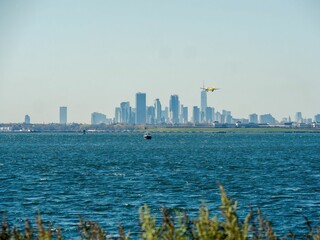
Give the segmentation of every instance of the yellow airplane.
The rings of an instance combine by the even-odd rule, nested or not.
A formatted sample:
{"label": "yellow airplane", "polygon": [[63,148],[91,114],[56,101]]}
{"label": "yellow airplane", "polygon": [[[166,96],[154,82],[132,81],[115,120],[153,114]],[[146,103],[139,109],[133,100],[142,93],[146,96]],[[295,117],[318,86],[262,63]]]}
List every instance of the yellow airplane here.
{"label": "yellow airplane", "polygon": [[212,91],[219,90],[219,88],[213,87],[202,87],[204,88],[200,88],[208,92],[209,91],[214,92]]}

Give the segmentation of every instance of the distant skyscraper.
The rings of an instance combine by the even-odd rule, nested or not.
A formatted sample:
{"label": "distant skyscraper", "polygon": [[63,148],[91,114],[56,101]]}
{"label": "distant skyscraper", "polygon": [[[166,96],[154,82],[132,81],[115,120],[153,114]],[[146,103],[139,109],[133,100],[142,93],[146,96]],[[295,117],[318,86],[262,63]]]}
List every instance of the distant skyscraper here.
{"label": "distant skyscraper", "polygon": [[63,106],[61,107],[60,108],[60,124],[66,124],[67,122],[67,107]]}
{"label": "distant skyscraper", "polygon": [[201,122],[204,122],[206,118],[206,117],[205,113],[206,115],[207,101],[207,91],[203,90],[201,92],[201,105],[200,109],[201,113],[200,114],[201,118]]}
{"label": "distant skyscraper", "polygon": [[199,107],[195,106],[193,108],[193,123],[195,124],[199,124],[199,119],[200,121],[199,117],[200,119],[200,111]]}
{"label": "distant skyscraper", "polygon": [[121,108],[120,107],[116,107],[115,110],[115,117],[114,122],[116,123],[120,123],[121,119]]}
{"label": "distant skyscraper", "polygon": [[130,123],[131,111],[130,103],[128,102],[122,102],[121,104],[120,102],[121,116],[121,123],[125,124],[129,124]]}
{"label": "distant skyscraper", "polygon": [[188,124],[188,107],[183,107],[182,110],[182,123],[186,124],[187,122]]}
{"label": "distant skyscraper", "polygon": [[131,125],[135,124],[135,122],[136,116],[135,118],[136,114],[136,109],[135,108],[131,108],[131,111],[130,124],[133,124]]}
{"label": "distant skyscraper", "polygon": [[154,106],[148,106],[147,109],[147,118],[146,120],[147,124],[154,124],[155,114],[155,110]]}
{"label": "distant skyscraper", "polygon": [[220,122],[218,123],[222,123],[222,114],[220,112],[216,112],[215,117],[215,121]]}
{"label": "distant skyscraper", "polygon": [[222,114],[226,116],[230,115],[231,117],[231,111],[223,110],[222,109]]}
{"label": "distant skyscraper", "polygon": [[207,91],[203,90],[201,92],[201,111],[205,112],[207,105]]}
{"label": "distant skyscraper", "polygon": [[93,125],[97,125],[103,123],[107,123],[106,115],[105,115],[101,113],[95,112],[91,114],[91,124]]}
{"label": "distant skyscraper", "polygon": [[179,99],[178,95],[171,95],[170,100],[169,106],[170,116],[170,121],[173,123],[179,123],[179,108],[180,102],[179,104]]}
{"label": "distant skyscraper", "polygon": [[182,103],[179,107],[179,123],[183,123],[183,107],[184,107]]}
{"label": "distant skyscraper", "polygon": [[165,108],[162,112],[162,118],[163,118],[165,123],[168,123],[169,121],[169,109],[170,108],[166,107]]}
{"label": "distant skyscraper", "polygon": [[301,112],[297,112],[295,115],[295,121],[298,123],[302,123],[303,122],[302,113]]}
{"label": "distant skyscraper", "polygon": [[216,119],[215,116],[216,118],[215,113],[215,109],[216,108],[212,107],[212,122],[216,121]]}
{"label": "distant skyscraper", "polygon": [[213,115],[213,108],[209,107],[206,107],[205,113],[205,117],[206,123],[212,123],[213,121],[213,117],[212,119]]}
{"label": "distant skyscraper", "polygon": [[146,122],[146,94],[144,93],[137,93],[136,96],[136,114],[135,119],[136,119],[135,123],[138,124],[145,124]]}
{"label": "distant skyscraper", "polygon": [[225,122],[225,123],[230,124],[232,123],[232,119],[233,119],[231,115],[226,115]]}
{"label": "distant skyscraper", "polygon": [[320,123],[320,114],[316,114],[318,115],[315,115],[314,120],[315,122]]}
{"label": "distant skyscraper", "polygon": [[162,114],[162,110],[160,100],[158,99],[156,99],[154,103],[155,113],[155,123],[157,124],[161,123]]}
{"label": "distant skyscraper", "polygon": [[24,123],[26,124],[30,124],[30,116],[29,115],[25,115],[25,118]]}
{"label": "distant skyscraper", "polygon": [[222,109],[221,122],[222,123],[226,123],[230,124],[232,121],[231,111],[223,110]]}
{"label": "distant skyscraper", "polygon": [[254,113],[252,114],[250,114],[249,117],[249,122],[252,123],[258,123],[258,115]]}

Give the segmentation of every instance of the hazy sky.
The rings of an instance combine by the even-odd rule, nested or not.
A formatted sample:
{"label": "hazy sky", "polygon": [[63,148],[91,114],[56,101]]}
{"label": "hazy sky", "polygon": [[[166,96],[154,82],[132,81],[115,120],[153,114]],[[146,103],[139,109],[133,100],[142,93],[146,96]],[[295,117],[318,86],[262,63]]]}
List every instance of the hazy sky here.
{"label": "hazy sky", "polygon": [[215,107],[219,112],[223,109],[231,111],[234,117],[245,117],[254,112],[258,114],[271,113],[279,120],[283,117],[294,116],[295,112],[301,111],[304,117],[312,117],[320,111],[320,1],[283,0],[253,1],[191,1],[185,0],[139,1],[114,1],[48,0],[30,1],[0,0],[0,122],[23,122],[25,114],[30,114],[31,122],[40,123],[59,122],[59,106],[68,106],[68,122],[90,123],[90,114],[95,111],[103,113],[110,117],[114,117],[114,108],[124,101],[130,101],[131,106],[135,107],[135,92],[147,92],[147,105],[153,105],[154,99],[159,98],[163,106],[168,106],[170,94],[178,94],[181,103],[189,107],[189,116],[194,105],[200,106],[200,88],[202,84],[220,87],[220,91],[208,94],[208,105]]}

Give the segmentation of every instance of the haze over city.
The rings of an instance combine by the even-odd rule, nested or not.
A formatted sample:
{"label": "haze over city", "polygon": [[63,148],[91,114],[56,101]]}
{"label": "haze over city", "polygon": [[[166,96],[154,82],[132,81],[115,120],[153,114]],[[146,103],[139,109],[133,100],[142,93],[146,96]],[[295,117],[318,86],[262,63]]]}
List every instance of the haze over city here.
{"label": "haze over city", "polygon": [[170,96],[177,93],[181,102],[190,109],[194,106],[200,106],[200,89],[203,85],[220,87],[219,91],[208,94],[208,106],[212,106],[218,111],[225,109],[231,111],[234,117],[241,118],[253,113],[261,114],[270,113],[279,120],[283,117],[293,116],[297,112],[302,112],[303,116],[312,118],[319,113],[320,90],[320,26],[320,1],[200,1],[163,1],[159,2],[141,1],[0,1],[0,122],[22,122],[25,115],[30,114],[33,123],[52,122],[59,122],[58,106],[68,106],[68,122],[90,123],[90,113],[101,112],[111,118],[120,102],[130,101],[134,106],[136,92],[147,92],[147,105],[152,105],[157,97],[163,105],[168,106]]}

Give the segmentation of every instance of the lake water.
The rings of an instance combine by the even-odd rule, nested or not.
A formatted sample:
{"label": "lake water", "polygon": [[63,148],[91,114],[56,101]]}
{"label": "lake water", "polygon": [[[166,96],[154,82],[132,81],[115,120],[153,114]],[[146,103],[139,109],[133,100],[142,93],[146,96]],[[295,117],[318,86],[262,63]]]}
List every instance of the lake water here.
{"label": "lake water", "polygon": [[201,202],[205,201],[212,212],[218,214],[220,199],[217,181],[221,182],[230,197],[239,201],[239,214],[242,218],[248,213],[250,207],[260,207],[263,213],[273,224],[279,235],[285,234],[290,229],[297,234],[307,232],[303,216],[307,216],[315,224],[319,225],[320,201],[320,134],[304,133],[267,133],[263,134],[253,133],[248,134],[224,133],[154,133],[152,141],[144,140],[142,133],[107,133],[82,135],[75,133],[0,133],[0,218],[5,211],[9,223],[16,225],[23,225],[25,218],[33,221],[39,212],[45,221],[61,228],[64,236],[69,239],[79,236],[77,231],[78,215],[97,222],[109,233],[116,234],[119,222],[134,236],[139,231],[139,218],[138,209],[145,203],[151,207],[153,213],[159,216],[161,207],[185,209],[191,216],[196,216]]}

